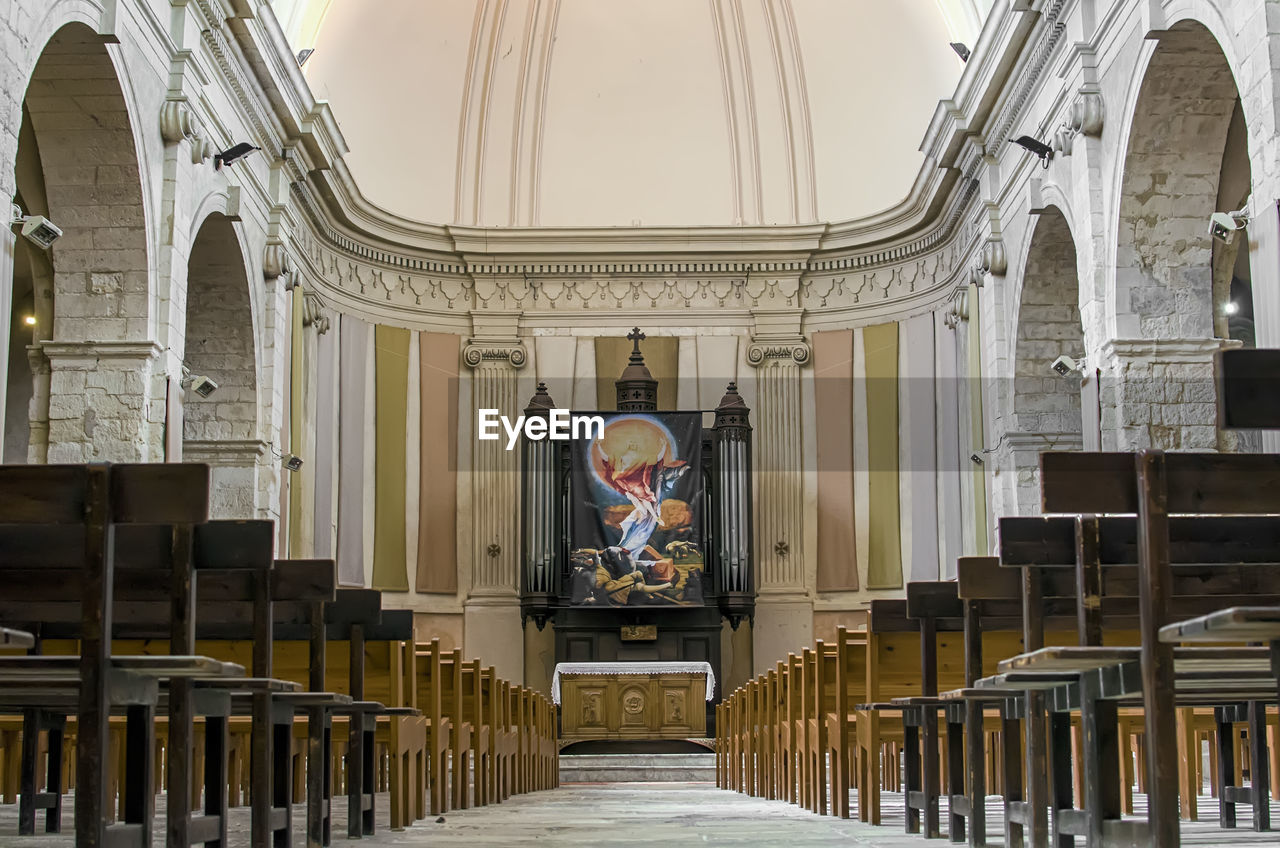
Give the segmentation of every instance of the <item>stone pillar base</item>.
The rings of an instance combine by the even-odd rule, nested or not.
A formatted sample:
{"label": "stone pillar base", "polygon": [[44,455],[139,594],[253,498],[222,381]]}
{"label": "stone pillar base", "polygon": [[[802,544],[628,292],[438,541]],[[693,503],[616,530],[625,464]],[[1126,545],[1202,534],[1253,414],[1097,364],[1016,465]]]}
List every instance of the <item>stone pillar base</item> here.
{"label": "stone pillar base", "polygon": [[466,601],[464,607],[464,634],[462,652],[465,661],[478,657],[483,667],[494,666],[498,676],[514,684],[524,684],[525,640],[521,620],[519,599],[515,595],[473,596]]}
{"label": "stone pillar base", "polygon": [[813,644],[813,604],[809,599],[790,596],[772,598],[766,594],[762,594],[757,598],[752,641],[753,659],[753,674],[759,674],[775,667],[777,661],[786,659],[788,654],[797,652]]}
{"label": "stone pillar base", "polygon": [[1156,340],[1134,339],[1113,339],[1105,344],[1101,353],[1101,412],[1104,450],[1123,451],[1149,447],[1171,450],[1213,451],[1220,448],[1217,428],[1213,357],[1218,350],[1239,346],[1239,341],[1209,338]]}

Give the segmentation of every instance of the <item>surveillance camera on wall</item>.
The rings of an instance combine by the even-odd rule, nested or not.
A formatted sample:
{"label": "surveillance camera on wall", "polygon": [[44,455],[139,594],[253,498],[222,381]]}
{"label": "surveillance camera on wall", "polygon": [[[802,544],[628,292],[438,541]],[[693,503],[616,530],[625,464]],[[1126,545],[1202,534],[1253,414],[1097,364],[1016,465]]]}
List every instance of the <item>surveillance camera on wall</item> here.
{"label": "surveillance camera on wall", "polygon": [[48,219],[38,215],[24,215],[19,207],[14,204],[11,226],[21,225],[21,235],[29,241],[42,249],[46,250],[59,238],[63,235],[63,231]]}
{"label": "surveillance camera on wall", "polygon": [[200,396],[206,398],[212,395],[218,388],[218,384],[213,380],[206,376],[195,376],[192,380],[192,389]]}
{"label": "surveillance camera on wall", "polygon": [[1246,209],[1228,213],[1216,212],[1211,216],[1209,230],[1212,238],[1226,245],[1233,243],[1237,232],[1244,229],[1250,221]]}
{"label": "surveillance camera on wall", "polygon": [[1083,367],[1083,362],[1068,356],[1064,355],[1054,360],[1052,364],[1052,370],[1060,376],[1066,376],[1071,373],[1081,371]]}
{"label": "surveillance camera on wall", "polygon": [[183,371],[182,387],[189,387],[198,395],[203,398],[207,398],[217,391],[219,387],[217,383],[210,377],[199,375],[192,375],[184,366]]}
{"label": "surveillance camera on wall", "polygon": [[287,454],[282,457],[282,464],[284,468],[292,472],[296,472],[300,470],[304,463],[303,459],[293,454]]}

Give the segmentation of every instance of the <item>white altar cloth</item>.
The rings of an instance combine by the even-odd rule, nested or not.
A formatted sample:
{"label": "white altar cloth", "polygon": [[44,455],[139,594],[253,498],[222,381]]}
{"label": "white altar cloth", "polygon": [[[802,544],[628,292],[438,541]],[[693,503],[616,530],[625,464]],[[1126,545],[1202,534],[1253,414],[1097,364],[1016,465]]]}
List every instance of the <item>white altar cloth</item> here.
{"label": "white altar cloth", "polygon": [[706,681],[705,701],[713,701],[715,685],[714,673],[709,663],[703,662],[601,662],[597,663],[560,663],[556,665],[553,676],[551,693],[554,704],[561,704],[560,674],[602,675],[622,674],[704,673]]}

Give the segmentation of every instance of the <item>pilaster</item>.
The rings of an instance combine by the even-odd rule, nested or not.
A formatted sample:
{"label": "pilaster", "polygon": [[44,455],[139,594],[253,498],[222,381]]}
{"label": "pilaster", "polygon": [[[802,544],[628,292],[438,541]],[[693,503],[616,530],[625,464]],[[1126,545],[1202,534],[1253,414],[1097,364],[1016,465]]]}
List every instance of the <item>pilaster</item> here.
{"label": "pilaster", "polygon": [[[483,656],[496,667],[498,675],[518,683],[524,680],[524,645],[518,591],[520,453],[506,450],[506,440],[474,440],[472,444],[472,520],[471,585],[464,607],[464,645],[468,656]],[[473,407],[499,410],[501,414],[515,417],[520,411],[517,380],[518,370],[528,361],[526,349],[519,337],[486,333],[477,316],[476,333],[463,350],[463,361],[471,371]]]}
{"label": "pilaster", "polygon": [[798,645],[812,642],[812,600],[808,593],[810,573],[814,571],[805,544],[805,480],[803,454],[802,385],[805,367],[811,362],[811,348],[796,326],[779,326],[778,321],[757,316],[757,330],[746,353],[747,362],[755,368],[756,395],[753,463],[755,472],[755,555],[758,593],[752,632],[753,667],[758,673]]}

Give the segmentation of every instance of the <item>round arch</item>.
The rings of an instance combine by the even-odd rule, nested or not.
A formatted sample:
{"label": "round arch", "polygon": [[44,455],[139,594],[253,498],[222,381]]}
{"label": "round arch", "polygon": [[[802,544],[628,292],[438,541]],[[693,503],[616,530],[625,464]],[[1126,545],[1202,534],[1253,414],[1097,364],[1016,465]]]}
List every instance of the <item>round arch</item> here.
{"label": "round arch", "polygon": [[1053,366],[1060,356],[1083,361],[1086,351],[1079,305],[1080,292],[1077,248],[1068,219],[1061,209],[1053,205],[1040,214],[1031,233],[1018,292],[1013,335],[1013,378],[1010,396],[1011,421],[1006,432],[1012,455],[1018,514],[1037,514],[1040,504],[1038,453],[1047,450],[1079,450],[1083,441],[1081,375],[1078,371],[1058,372]]}
{"label": "round arch", "polygon": [[[15,161],[15,196],[24,214],[47,216],[64,234],[48,247],[20,240],[18,250],[31,254],[15,264],[15,308],[31,310],[10,320],[34,317],[36,327],[10,324],[8,388],[17,391],[5,411],[7,434],[21,430],[22,404],[27,403],[27,455],[31,461],[77,462],[90,460],[145,461],[163,459],[163,380],[155,344],[149,342],[154,312],[144,184],[136,132],[117,65],[101,37],[87,24],[73,21],[53,31],[33,65],[22,106],[23,119]],[[6,449],[6,459],[17,459],[18,443]],[[75,13],[79,6],[71,4],[59,12]],[[27,375],[19,365],[29,355]]]}
{"label": "round arch", "polygon": [[259,436],[258,365],[248,271],[242,242],[234,222],[217,211],[206,216],[194,237],[188,261],[183,346],[184,390],[178,393],[183,459],[210,463],[213,468],[211,487],[211,513],[217,517],[246,518],[256,515],[258,465],[264,452]]}

